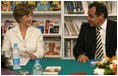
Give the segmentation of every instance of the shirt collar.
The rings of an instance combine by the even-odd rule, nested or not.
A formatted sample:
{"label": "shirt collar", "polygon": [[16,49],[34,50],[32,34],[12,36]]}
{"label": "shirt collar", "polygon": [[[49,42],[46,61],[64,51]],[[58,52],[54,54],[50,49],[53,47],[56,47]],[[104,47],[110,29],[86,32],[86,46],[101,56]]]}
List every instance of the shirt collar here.
{"label": "shirt collar", "polygon": [[[16,32],[20,32],[19,25],[16,25],[14,29],[12,29]],[[32,27],[34,26],[29,26],[27,30],[28,31],[32,32],[34,28]]]}
{"label": "shirt collar", "polygon": [[107,18],[102,25],[100,27],[104,30],[106,30],[107,22]]}

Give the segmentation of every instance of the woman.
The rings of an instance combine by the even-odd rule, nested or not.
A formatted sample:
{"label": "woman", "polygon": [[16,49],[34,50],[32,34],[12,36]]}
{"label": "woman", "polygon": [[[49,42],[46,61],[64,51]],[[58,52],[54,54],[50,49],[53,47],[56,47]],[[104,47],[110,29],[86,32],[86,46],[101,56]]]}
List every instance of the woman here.
{"label": "woman", "polygon": [[32,17],[33,11],[31,5],[23,3],[16,5],[13,12],[13,15],[15,19],[18,23],[18,25],[17,25],[13,28],[7,31],[5,36],[4,38],[2,50],[3,51],[5,52],[5,56],[9,58],[10,58],[10,57],[12,54],[12,50],[14,47],[14,43],[17,43],[18,45],[18,47],[20,55],[20,59],[24,64],[24,61],[28,61],[30,59],[34,60],[38,58],[43,58],[44,51],[43,44],[43,38],[42,34],[40,30],[32,26]]}

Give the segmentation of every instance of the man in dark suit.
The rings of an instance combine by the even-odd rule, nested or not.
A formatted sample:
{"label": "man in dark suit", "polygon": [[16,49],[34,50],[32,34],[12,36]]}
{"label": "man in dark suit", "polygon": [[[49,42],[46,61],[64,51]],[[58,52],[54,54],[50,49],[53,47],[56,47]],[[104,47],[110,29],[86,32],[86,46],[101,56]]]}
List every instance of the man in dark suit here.
{"label": "man in dark suit", "polygon": [[[78,62],[82,62],[84,63],[88,61],[90,60],[88,59],[97,59],[97,58],[101,59],[105,56],[111,57],[116,54],[115,53],[117,48],[117,23],[113,21],[107,19],[108,13],[106,6],[104,6],[104,4],[96,2],[93,3],[89,5],[88,16],[88,23],[84,24],[81,26],[81,30],[79,35],[77,39],[76,46],[75,44],[73,52],[75,57],[78,61]],[[99,33],[101,34],[96,34],[98,29],[96,28],[100,27]],[[97,52],[99,52],[99,51],[95,51],[98,50],[98,48],[99,48],[100,52],[99,55]],[[97,38],[101,38],[98,40],[97,39]],[[99,35],[99,37],[96,36]],[[101,46],[100,49],[99,46],[100,46]],[[98,42],[97,44],[97,40]]]}

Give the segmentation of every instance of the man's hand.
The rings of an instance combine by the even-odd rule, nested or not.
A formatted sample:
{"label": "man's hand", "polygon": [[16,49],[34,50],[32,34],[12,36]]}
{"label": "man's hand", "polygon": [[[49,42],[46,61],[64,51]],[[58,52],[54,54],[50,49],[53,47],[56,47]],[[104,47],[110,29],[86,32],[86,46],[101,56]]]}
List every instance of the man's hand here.
{"label": "man's hand", "polygon": [[27,52],[29,51],[24,51],[29,55],[27,56],[31,57],[29,58],[33,60],[37,59],[37,57],[31,53]]}
{"label": "man's hand", "polygon": [[85,55],[83,54],[78,57],[78,62],[83,62],[84,63],[90,60],[89,59],[89,58]]}

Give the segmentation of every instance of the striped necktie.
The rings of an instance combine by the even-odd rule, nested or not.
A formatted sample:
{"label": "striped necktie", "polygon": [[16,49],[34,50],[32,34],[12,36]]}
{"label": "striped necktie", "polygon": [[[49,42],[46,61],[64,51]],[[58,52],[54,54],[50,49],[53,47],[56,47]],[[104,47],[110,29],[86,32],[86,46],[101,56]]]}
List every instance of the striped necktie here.
{"label": "striped necktie", "polygon": [[96,34],[96,59],[100,60],[104,57],[103,48],[102,39],[100,33],[100,31],[101,27],[97,27]]}

